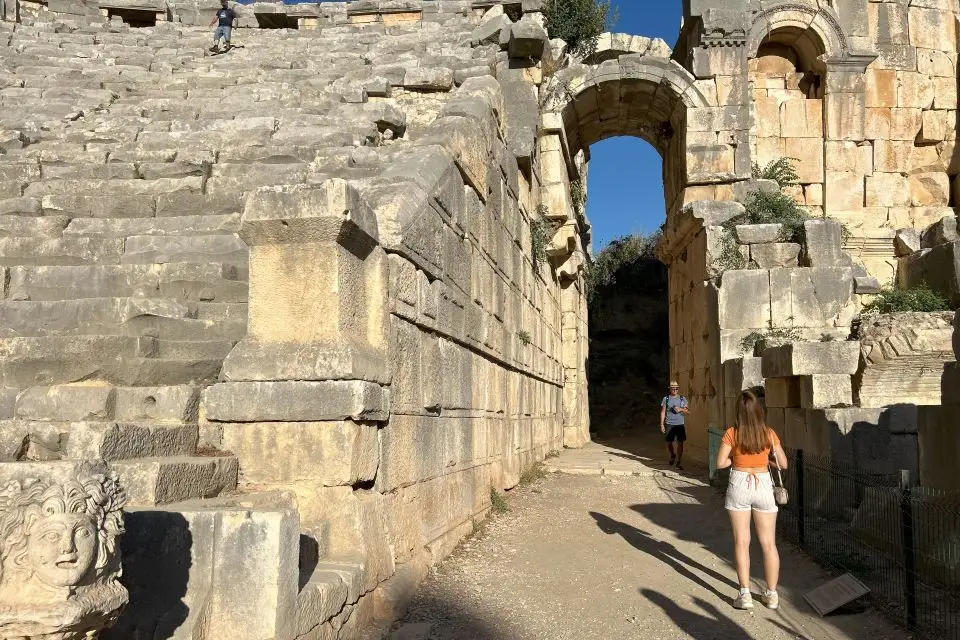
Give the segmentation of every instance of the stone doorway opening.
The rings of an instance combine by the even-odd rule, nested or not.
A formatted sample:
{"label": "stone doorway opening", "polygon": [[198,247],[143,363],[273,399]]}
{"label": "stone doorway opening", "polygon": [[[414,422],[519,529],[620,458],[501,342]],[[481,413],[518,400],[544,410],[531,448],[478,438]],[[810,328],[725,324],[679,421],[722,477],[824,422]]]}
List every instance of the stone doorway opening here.
{"label": "stone doorway opening", "polygon": [[[602,441],[656,434],[659,403],[669,381],[669,316],[667,268],[656,256],[655,251],[665,214],[663,201],[662,159],[653,147],[637,139],[618,137],[592,145],[588,187],[589,198],[587,208],[594,239],[594,259],[588,275],[588,323],[590,334],[590,353],[587,374],[590,423],[594,439]],[[631,167],[637,178],[627,183],[612,177],[620,174],[617,164]]]}
{"label": "stone doorway opening", "polygon": [[111,8],[108,8],[108,20],[118,19],[127,25],[133,28],[143,28],[156,26],[157,22],[157,11],[152,9]]}
{"label": "stone doorway opening", "polygon": [[299,29],[299,21],[297,17],[288,15],[284,13],[261,13],[257,12],[255,15],[259,29]]}

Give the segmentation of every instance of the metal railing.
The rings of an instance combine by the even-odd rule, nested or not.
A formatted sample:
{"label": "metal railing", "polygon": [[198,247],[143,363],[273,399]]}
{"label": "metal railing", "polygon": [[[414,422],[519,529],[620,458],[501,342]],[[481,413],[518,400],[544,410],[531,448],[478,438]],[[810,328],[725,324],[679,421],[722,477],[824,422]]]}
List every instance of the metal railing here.
{"label": "metal railing", "polygon": [[[788,452],[791,470],[783,476],[790,495],[789,505],[782,507],[778,527],[780,535],[794,542],[818,562],[854,575],[868,586],[880,609],[916,633],[916,637],[943,640],[960,640],[960,492],[948,493],[915,486],[907,470],[898,475],[871,474],[844,463],[809,455],[798,449]],[[717,473],[711,461],[711,478]]]}

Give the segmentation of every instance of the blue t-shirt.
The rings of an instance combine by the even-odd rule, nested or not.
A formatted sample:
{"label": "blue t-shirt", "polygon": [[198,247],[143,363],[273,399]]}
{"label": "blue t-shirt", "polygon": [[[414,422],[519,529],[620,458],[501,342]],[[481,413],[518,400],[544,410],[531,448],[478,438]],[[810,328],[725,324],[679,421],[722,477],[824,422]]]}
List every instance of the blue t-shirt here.
{"label": "blue t-shirt", "polygon": [[217,11],[218,26],[223,27],[231,27],[236,18],[236,14],[231,8],[222,8]]}
{"label": "blue t-shirt", "polygon": [[680,395],[675,396],[667,396],[663,398],[661,406],[666,408],[664,424],[668,426],[681,426],[685,424],[684,419],[684,414],[674,412],[674,408],[684,408],[688,406],[686,398]]}

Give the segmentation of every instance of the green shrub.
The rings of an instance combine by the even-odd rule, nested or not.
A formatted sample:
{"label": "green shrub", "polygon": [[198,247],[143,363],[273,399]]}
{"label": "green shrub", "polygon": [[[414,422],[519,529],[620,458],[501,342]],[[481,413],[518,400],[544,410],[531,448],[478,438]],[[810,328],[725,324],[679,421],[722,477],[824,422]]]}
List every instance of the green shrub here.
{"label": "green shrub", "polygon": [[744,205],[747,213],[734,219],[733,224],[783,224],[782,240],[793,242],[802,242],[804,230],[803,223],[812,218],[806,210],[795,202],[791,196],[782,192],[770,192],[756,191],[749,194]]}
{"label": "green shrub", "polygon": [[541,211],[541,216],[530,221],[531,247],[531,259],[535,270],[539,270],[540,266],[547,262],[547,247],[551,240],[555,230],[552,224],[543,215],[543,211]]}
{"label": "green shrub", "polygon": [[529,345],[532,341],[530,333],[524,330],[520,330],[516,334],[521,343],[525,346]]}
{"label": "green shrub", "polygon": [[952,310],[949,301],[943,296],[926,285],[920,285],[906,288],[899,287],[887,288],[880,292],[872,302],[865,306],[864,311],[868,313],[872,312],[879,313],[906,312],[926,312],[947,311]]}
{"label": "green shrub", "polygon": [[582,217],[584,212],[587,199],[586,188],[581,180],[573,180],[570,184],[570,189],[572,204],[575,212],[578,217]]}
{"label": "green shrub", "polygon": [[597,254],[593,263],[586,271],[586,282],[588,299],[592,299],[600,289],[614,286],[617,282],[617,275],[624,268],[632,265],[643,259],[656,260],[655,250],[661,236],[660,231],[650,234],[637,234],[618,238],[614,240]]}
{"label": "green shrub", "polygon": [[610,0],[545,0],[543,11],[547,31],[550,38],[562,38],[568,45],[568,49],[574,56],[585,57],[595,52],[598,38],[604,32],[611,29],[616,22],[617,18],[615,10],[611,11]]}
{"label": "green shrub", "polygon": [[759,164],[753,163],[752,173],[753,177],[759,179],[774,180],[781,188],[798,183],[799,177],[793,164],[799,159],[783,157],[770,162],[766,166],[761,168]]}

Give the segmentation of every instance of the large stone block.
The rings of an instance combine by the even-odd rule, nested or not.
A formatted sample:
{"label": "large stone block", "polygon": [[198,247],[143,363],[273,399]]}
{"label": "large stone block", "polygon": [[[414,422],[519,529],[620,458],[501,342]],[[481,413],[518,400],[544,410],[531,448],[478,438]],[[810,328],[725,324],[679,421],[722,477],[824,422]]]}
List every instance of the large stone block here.
{"label": "large stone block", "polygon": [[220,422],[301,422],[334,421],[345,419],[364,421],[385,421],[389,413],[389,397],[384,388],[375,383],[354,380],[313,382],[303,381],[253,382],[230,382],[213,385],[205,391],[203,405],[207,419]]}
{"label": "large stone block", "polygon": [[17,397],[16,410],[17,417],[36,420],[71,421],[94,420],[108,420],[113,417],[115,402],[115,390],[109,385],[58,385],[49,387],[35,387],[26,390]]}
{"label": "large stone block", "polygon": [[765,403],[767,407],[778,408],[801,407],[801,387],[800,382],[801,378],[797,377],[768,377],[765,381]]}
{"label": "large stone block", "polygon": [[924,284],[948,298],[954,308],[960,306],[960,240],[917,252],[900,259],[900,267],[898,271],[900,282],[905,286],[909,287]]}
{"label": "large stone block", "polygon": [[840,223],[830,220],[806,220],[804,224],[805,246],[805,261],[807,266],[814,267],[838,267],[849,266],[851,262],[850,257],[843,251],[843,232]]}
{"label": "large stone block", "polygon": [[772,269],[770,273],[771,309],[772,327],[800,327],[821,328],[848,327],[858,308],[854,292],[854,279],[852,268],[809,268]]}
{"label": "large stone block", "polygon": [[849,406],[853,404],[852,396],[851,377],[847,375],[840,375],[825,374],[821,375],[799,376],[800,404],[801,408],[826,408],[842,406]]}
{"label": "large stone block", "polygon": [[104,634],[105,640],[124,640],[141,636],[176,638],[200,637],[213,638],[242,638],[252,640],[294,640],[298,588],[299,524],[296,510],[288,506],[260,507],[241,506],[238,499],[221,499],[172,507],[129,510],[125,518],[126,532],[120,540],[124,561],[124,582],[132,593],[131,601],[115,626]]}
{"label": "large stone block", "polygon": [[178,456],[189,456],[195,452],[198,439],[198,429],[196,425],[147,425],[109,422],[72,422],[70,427],[65,450],[65,457],[72,459],[101,459],[111,461],[135,458]]}
{"label": "large stone block", "polygon": [[770,273],[765,270],[737,270],[724,273],[719,291],[719,310],[720,328],[727,329],[767,328],[770,322]]}
{"label": "large stone block", "polygon": [[265,422],[222,425],[222,447],[238,456],[243,464],[244,480],[256,483],[279,483],[309,481],[325,486],[347,486],[374,480],[377,471],[379,448],[377,426],[346,421],[332,422]]}
{"label": "large stone block", "polygon": [[799,266],[799,259],[801,251],[801,245],[794,243],[770,243],[766,244],[751,244],[749,254],[751,262],[761,269],[782,268]]}
{"label": "large stone block", "polygon": [[857,372],[860,355],[860,346],[858,342],[851,341],[833,342],[797,342],[766,349],[762,356],[762,372],[765,378],[779,378],[820,374],[842,374],[851,375]]}

